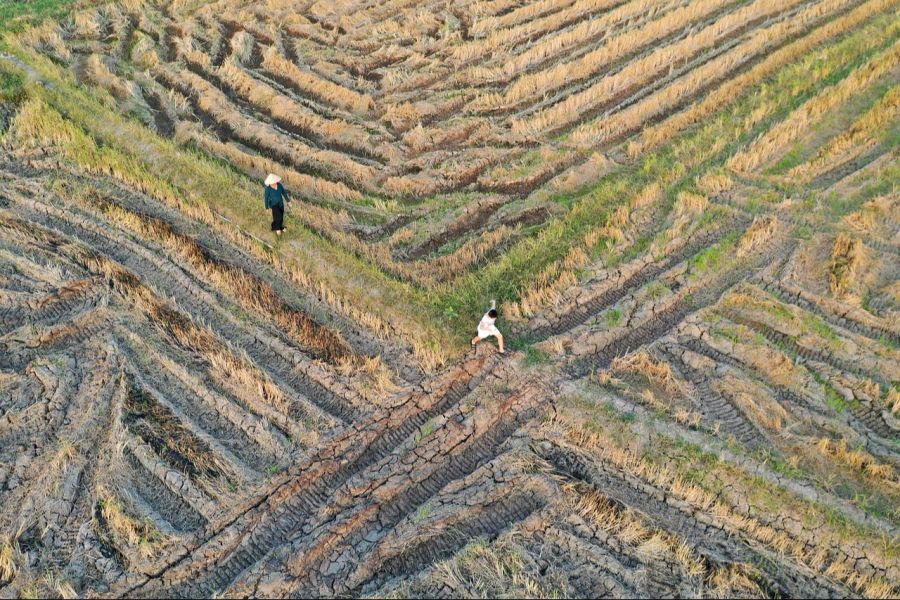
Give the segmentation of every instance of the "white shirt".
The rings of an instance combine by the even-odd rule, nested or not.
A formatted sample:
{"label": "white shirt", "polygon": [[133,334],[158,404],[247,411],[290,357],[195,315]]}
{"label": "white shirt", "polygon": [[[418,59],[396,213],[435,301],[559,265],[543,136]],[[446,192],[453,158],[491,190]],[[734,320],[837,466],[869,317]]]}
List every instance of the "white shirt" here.
{"label": "white shirt", "polygon": [[496,319],[491,317],[486,312],[478,326],[478,333],[480,338],[483,338],[491,336],[500,336],[500,331],[496,328],[495,323]]}

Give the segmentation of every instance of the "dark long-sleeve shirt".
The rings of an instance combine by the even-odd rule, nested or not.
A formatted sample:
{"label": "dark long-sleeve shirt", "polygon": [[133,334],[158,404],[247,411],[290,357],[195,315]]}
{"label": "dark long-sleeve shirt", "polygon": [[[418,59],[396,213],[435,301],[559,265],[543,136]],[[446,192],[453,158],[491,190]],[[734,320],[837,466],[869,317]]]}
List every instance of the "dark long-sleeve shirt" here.
{"label": "dark long-sleeve shirt", "polygon": [[289,199],[287,191],[284,188],[280,182],[275,189],[270,186],[265,186],[264,201],[265,199],[265,208],[270,209],[277,206],[283,206],[285,201]]}

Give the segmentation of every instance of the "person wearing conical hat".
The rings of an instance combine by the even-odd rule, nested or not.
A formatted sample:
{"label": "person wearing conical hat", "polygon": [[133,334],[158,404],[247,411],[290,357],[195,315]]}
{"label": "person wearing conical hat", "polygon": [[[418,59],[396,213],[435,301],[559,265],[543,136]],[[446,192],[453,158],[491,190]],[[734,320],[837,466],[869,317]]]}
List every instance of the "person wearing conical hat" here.
{"label": "person wearing conical hat", "polygon": [[272,220],[271,229],[280,237],[285,230],[284,221],[285,203],[291,199],[281,183],[281,178],[277,175],[270,173],[265,180],[265,186],[264,199],[266,209],[271,209],[272,213]]}

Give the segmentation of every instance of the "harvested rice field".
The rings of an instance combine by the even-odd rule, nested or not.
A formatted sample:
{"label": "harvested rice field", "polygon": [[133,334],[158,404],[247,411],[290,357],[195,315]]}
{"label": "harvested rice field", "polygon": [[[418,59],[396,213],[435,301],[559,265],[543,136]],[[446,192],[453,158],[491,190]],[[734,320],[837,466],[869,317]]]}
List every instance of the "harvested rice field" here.
{"label": "harvested rice field", "polygon": [[[119,2],[44,1],[0,4],[0,598],[491,597],[895,598],[900,589],[900,0],[129,0]],[[268,173],[278,174],[289,193],[283,235],[276,235],[262,199]],[[469,341],[493,300],[504,340]]]}

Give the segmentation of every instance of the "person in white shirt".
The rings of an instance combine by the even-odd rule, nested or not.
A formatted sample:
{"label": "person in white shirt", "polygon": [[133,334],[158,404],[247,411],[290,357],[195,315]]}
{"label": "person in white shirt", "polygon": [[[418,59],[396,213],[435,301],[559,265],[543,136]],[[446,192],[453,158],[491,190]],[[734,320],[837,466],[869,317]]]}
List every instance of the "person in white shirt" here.
{"label": "person in white shirt", "polygon": [[482,340],[488,337],[494,336],[498,339],[499,351],[501,354],[505,354],[504,343],[504,339],[501,333],[497,328],[495,324],[498,314],[496,307],[496,302],[492,300],[491,307],[484,315],[478,325],[477,330],[477,335],[470,341],[473,348]]}

